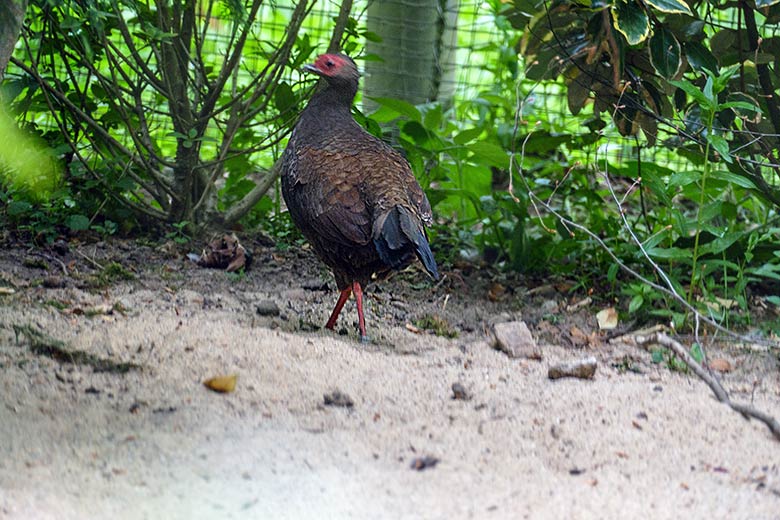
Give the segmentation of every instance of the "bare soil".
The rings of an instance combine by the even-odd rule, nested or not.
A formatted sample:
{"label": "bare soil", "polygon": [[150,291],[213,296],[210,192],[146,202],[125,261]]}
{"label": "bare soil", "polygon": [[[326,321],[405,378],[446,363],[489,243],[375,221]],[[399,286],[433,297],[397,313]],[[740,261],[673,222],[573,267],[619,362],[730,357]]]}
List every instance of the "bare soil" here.
{"label": "bare soil", "polygon": [[[322,329],[337,296],[331,276],[306,248],[280,251],[267,241],[248,240],[255,257],[251,269],[240,275],[197,267],[172,245],[116,240],[91,243],[69,242],[35,250],[7,244],[0,255],[0,519],[150,518],[684,518],[780,519],[780,445],[761,422],[748,421],[716,401],[707,387],[693,376],[651,362],[651,355],[617,333],[598,332],[595,315],[605,304],[577,305],[565,284],[538,284],[467,264],[449,270],[437,285],[415,267],[368,289],[367,320],[370,344],[357,341],[355,303],[347,303],[335,332]],[[780,417],[780,374],[776,350],[741,344],[706,344],[708,358],[726,360],[732,369],[718,376],[734,398]],[[527,323],[544,353],[541,360],[513,359],[492,347],[491,324],[522,319]],[[594,355],[599,364],[593,380],[547,378],[550,365]],[[236,390],[218,394],[202,384],[212,376],[237,374]],[[423,329],[433,325],[442,336]]]}

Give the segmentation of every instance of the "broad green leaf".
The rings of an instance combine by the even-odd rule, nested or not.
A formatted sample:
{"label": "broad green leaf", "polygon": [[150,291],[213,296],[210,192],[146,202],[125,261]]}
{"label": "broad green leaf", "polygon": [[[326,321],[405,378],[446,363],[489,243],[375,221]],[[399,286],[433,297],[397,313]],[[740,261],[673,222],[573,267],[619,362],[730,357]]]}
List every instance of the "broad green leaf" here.
{"label": "broad green leaf", "polygon": [[374,101],[383,107],[385,107],[397,113],[397,114],[405,116],[414,121],[421,122],[422,118],[420,111],[412,104],[408,102],[399,99],[383,97],[371,97],[370,99]]}
{"label": "broad green leaf", "polygon": [[612,12],[614,20],[614,26],[619,32],[623,34],[630,45],[636,45],[648,38],[650,31],[650,25],[648,17],[646,13],[640,4],[633,0],[616,0],[612,8]]}
{"label": "broad green leaf", "polygon": [[699,250],[699,255],[714,254],[718,254],[723,252],[736,242],[743,237],[742,233],[732,232],[734,233],[729,233],[722,237],[717,238],[701,246]]}
{"label": "broad green leaf", "polygon": [[717,94],[721,92],[726,88],[728,83],[731,78],[735,74],[739,71],[740,66],[739,64],[735,64],[721,70],[719,75],[713,74],[713,85],[714,93]]}
{"label": "broad green leaf", "polygon": [[710,173],[710,177],[720,180],[728,182],[747,189],[756,189],[755,184],[749,179],[743,176],[724,170],[715,170]]}
{"label": "broad green leaf", "polygon": [[761,113],[761,109],[754,105],[747,102],[739,101],[731,101],[733,102],[728,102],[718,105],[718,109],[720,110],[728,108],[740,108],[744,109],[758,113]]}
{"label": "broad green leaf", "polygon": [[711,102],[698,87],[686,80],[671,80],[669,83],[681,89],[701,105],[706,108],[710,109],[714,109],[715,107]]}
{"label": "broad green leaf", "polygon": [[669,187],[683,187],[698,181],[701,177],[701,173],[696,171],[681,171],[683,172],[678,172],[672,175],[669,180]]}
{"label": "broad green leaf", "polygon": [[436,131],[441,123],[443,115],[442,108],[441,104],[437,104],[429,108],[425,113],[424,120],[424,127],[429,130]]}
{"label": "broad green leaf", "polygon": [[459,145],[463,145],[477,138],[483,132],[483,128],[470,128],[462,131],[456,135],[453,139],[454,143]]}
{"label": "broad green leaf", "polygon": [[693,359],[698,363],[702,363],[704,359],[704,355],[700,343],[693,343],[690,349],[690,354]]}
{"label": "broad green leaf", "polygon": [[492,143],[484,141],[480,141],[469,145],[467,147],[477,158],[481,159],[490,165],[502,168],[508,168],[509,164],[508,160],[509,158],[507,152],[501,147]]}
{"label": "broad green leaf", "polygon": [[645,0],[646,2],[657,10],[666,13],[680,13],[694,16],[688,5],[684,1],[678,0]]}
{"label": "broad green leaf", "polygon": [[706,69],[718,75],[718,62],[712,52],[699,42],[686,42],[684,46],[685,53],[689,63],[694,70],[701,72]]}
{"label": "broad green leaf", "polygon": [[67,227],[74,231],[81,231],[89,229],[90,220],[86,216],[77,214],[69,216],[65,221]]}
{"label": "broad green leaf", "polygon": [[632,314],[641,308],[644,302],[643,296],[638,294],[633,297],[630,301],[628,311],[629,314]]}
{"label": "broad green leaf", "polygon": [[679,43],[672,32],[664,27],[659,27],[650,39],[649,44],[650,60],[657,73],[666,79],[671,79],[676,76],[682,64],[681,55],[681,48]]}
{"label": "broad green leaf", "polygon": [[18,200],[14,200],[7,204],[7,211],[10,216],[16,216],[21,215],[27,212],[32,208],[32,204],[26,201]]}
{"label": "broad green leaf", "polygon": [[776,280],[780,280],[780,265],[767,263],[757,268],[746,268],[745,271],[747,273],[758,276],[772,279]]}
{"label": "broad green leaf", "polygon": [[297,100],[292,88],[287,82],[280,82],[274,94],[274,100],[276,108],[281,114],[285,114],[294,108]]}
{"label": "broad green leaf", "polygon": [[647,254],[656,259],[677,260],[690,260],[691,254],[689,250],[675,247],[657,247],[653,248],[647,249]]}
{"label": "broad green leaf", "polygon": [[708,140],[712,146],[721,156],[725,161],[731,163],[732,159],[730,155],[729,145],[725,138],[721,136],[712,134],[707,136]]}

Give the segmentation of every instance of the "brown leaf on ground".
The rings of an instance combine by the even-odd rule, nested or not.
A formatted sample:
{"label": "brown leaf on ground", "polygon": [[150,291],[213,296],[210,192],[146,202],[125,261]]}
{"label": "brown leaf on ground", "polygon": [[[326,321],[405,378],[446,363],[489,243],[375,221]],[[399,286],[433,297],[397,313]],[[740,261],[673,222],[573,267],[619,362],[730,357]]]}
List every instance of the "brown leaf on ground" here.
{"label": "brown leaf on ground", "polygon": [[220,393],[229,393],[234,391],[237,383],[237,374],[230,374],[232,375],[221,376],[217,376],[204,381],[204,385],[211,390]]}
{"label": "brown leaf on ground", "polygon": [[240,243],[237,237],[232,235],[223,235],[214,239],[206,246],[197,262],[199,266],[211,268],[225,269],[229,272],[233,272],[249,268],[251,263],[251,254]]}
{"label": "brown leaf on ground", "polygon": [[592,379],[595,373],[597,366],[596,358],[591,356],[583,359],[567,362],[559,363],[548,368],[548,377],[551,379],[558,379],[566,377],[571,377],[583,379]]}
{"label": "brown leaf on ground", "polygon": [[504,297],[506,292],[506,288],[501,284],[497,282],[492,283],[488,292],[487,296],[490,301],[495,302],[500,300]]}
{"label": "brown leaf on ground", "polygon": [[618,324],[618,314],[614,307],[610,307],[599,311],[596,315],[598,325],[600,330],[611,330],[616,328]]}
{"label": "brown leaf on ground", "polygon": [[707,366],[712,370],[723,373],[730,372],[733,368],[731,364],[728,360],[721,358],[717,358],[709,361]]}

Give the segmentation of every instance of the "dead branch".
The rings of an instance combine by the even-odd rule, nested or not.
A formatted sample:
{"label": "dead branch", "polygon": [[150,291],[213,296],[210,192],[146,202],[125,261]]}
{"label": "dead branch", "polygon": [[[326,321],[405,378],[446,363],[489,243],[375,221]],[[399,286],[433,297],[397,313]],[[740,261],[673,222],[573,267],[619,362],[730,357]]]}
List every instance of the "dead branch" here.
{"label": "dead branch", "polygon": [[662,332],[658,332],[649,336],[635,336],[636,342],[643,346],[655,343],[670,349],[701,379],[710,387],[718,400],[741,414],[747,419],[756,419],[766,424],[776,439],[780,441],[780,423],[773,417],[746,404],[732,402],[728,394],[718,380],[704,369],[689,353],[683,345]]}

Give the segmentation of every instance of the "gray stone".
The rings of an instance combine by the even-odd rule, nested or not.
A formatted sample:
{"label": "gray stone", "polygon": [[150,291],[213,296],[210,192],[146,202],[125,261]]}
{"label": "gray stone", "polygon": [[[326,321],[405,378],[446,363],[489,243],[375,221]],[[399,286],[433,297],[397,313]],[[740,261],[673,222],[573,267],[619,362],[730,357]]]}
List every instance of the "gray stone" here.
{"label": "gray stone", "polygon": [[257,303],[256,307],[256,311],[258,315],[265,316],[279,316],[280,312],[280,309],[276,303],[272,300],[264,300]]}
{"label": "gray stone", "polygon": [[494,343],[493,347],[506,353],[510,358],[525,358],[538,360],[542,358],[542,353],[526,324],[522,321],[514,321],[512,322],[498,323],[493,326]]}

